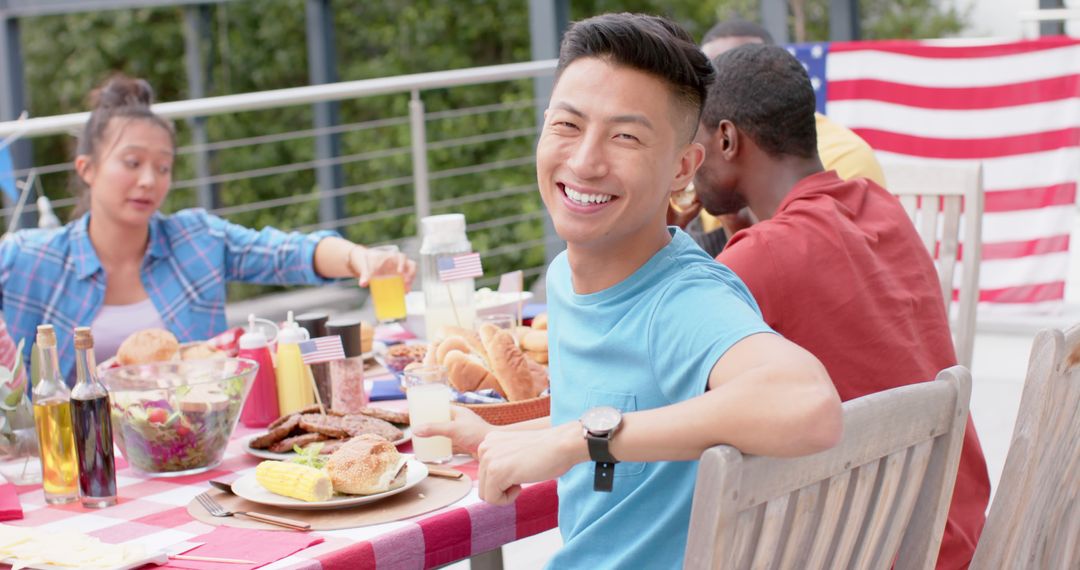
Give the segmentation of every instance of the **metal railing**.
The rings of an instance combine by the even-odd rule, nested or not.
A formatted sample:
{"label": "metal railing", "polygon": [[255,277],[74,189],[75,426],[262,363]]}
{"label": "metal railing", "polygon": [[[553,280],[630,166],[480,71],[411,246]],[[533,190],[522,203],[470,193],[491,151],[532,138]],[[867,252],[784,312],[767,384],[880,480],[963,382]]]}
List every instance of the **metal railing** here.
{"label": "metal railing", "polygon": [[[543,273],[544,248],[556,240],[544,230],[545,213],[535,190],[533,146],[538,129],[531,80],[552,75],[556,60],[521,63],[336,83],[157,104],[154,111],[169,119],[233,120],[245,113],[277,111],[302,117],[310,104],[331,101],[353,109],[362,119],[314,130],[297,125],[283,132],[271,131],[290,120],[267,121],[265,130],[178,148],[177,172],[195,171],[182,163],[194,153],[234,157],[228,162],[246,167],[174,180],[168,204],[176,207],[197,205],[248,226],[270,225],[303,231],[327,228],[362,235],[365,242],[412,244],[420,216],[469,208],[475,215],[467,213],[470,236],[488,268],[521,268],[531,277]],[[0,138],[45,139],[58,136],[70,138],[87,120],[89,112],[0,122]],[[58,195],[59,180],[72,175],[70,161],[17,170],[16,178],[26,178],[32,169],[48,185],[55,209],[72,208],[76,199]],[[342,137],[341,153],[327,158],[316,158],[304,141],[327,135]],[[328,167],[343,169],[344,183],[334,188],[314,188],[314,170]],[[315,219],[312,206],[330,199],[344,203],[334,219]],[[471,89],[470,104],[448,108],[457,91]],[[198,203],[202,194],[193,190],[209,185],[214,188],[214,204]],[[503,94],[501,99],[485,102],[476,87],[483,85],[483,94]],[[265,156],[277,152],[291,158],[265,163]],[[426,98],[442,103],[438,111],[427,111]],[[481,285],[492,284],[498,273],[489,270]],[[257,186],[262,197],[258,200],[244,199]],[[380,228],[376,233],[359,231],[368,226]],[[13,208],[4,208],[0,213],[10,217]],[[31,200],[24,211],[37,211]],[[438,131],[452,136],[433,136]]]}

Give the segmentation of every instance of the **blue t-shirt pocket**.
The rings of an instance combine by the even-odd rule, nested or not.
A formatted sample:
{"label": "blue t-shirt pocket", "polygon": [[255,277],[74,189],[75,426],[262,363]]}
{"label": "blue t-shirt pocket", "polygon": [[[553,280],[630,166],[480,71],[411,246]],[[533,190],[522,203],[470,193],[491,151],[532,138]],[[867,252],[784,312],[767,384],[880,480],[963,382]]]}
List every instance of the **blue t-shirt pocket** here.
{"label": "blue t-shirt pocket", "polygon": [[[589,389],[587,393],[585,410],[602,406],[609,406],[617,409],[624,414],[637,411],[636,397],[632,394],[620,393]],[[615,477],[627,477],[640,475],[645,470],[646,462],[618,462],[615,467]]]}

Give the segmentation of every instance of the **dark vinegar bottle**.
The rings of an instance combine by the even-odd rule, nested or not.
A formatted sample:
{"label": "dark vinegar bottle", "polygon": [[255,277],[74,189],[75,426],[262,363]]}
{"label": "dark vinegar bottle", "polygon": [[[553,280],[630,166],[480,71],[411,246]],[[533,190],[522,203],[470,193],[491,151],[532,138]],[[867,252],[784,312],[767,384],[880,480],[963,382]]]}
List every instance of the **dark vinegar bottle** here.
{"label": "dark vinegar bottle", "polygon": [[101,508],[116,504],[117,498],[110,404],[107,388],[97,379],[91,331],[89,327],[77,327],[75,331],[76,365],[77,381],[71,393],[71,413],[78,468],[79,496],[82,506],[90,508]]}

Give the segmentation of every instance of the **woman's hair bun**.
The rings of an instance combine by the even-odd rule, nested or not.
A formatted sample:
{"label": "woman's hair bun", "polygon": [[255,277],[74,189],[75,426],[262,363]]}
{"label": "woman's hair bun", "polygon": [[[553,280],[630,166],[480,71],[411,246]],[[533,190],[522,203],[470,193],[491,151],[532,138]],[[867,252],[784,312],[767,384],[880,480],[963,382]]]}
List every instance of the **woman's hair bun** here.
{"label": "woman's hair bun", "polygon": [[112,109],[126,107],[148,107],[152,104],[154,95],[153,90],[149,83],[142,79],[134,78],[119,74],[110,78],[101,86],[90,93],[89,102],[93,109]]}

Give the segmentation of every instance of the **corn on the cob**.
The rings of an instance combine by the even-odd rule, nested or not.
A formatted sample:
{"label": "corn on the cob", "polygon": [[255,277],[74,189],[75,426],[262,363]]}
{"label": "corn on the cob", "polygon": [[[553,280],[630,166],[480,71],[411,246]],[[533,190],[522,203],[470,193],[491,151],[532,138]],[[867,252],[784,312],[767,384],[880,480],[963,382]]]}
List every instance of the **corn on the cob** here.
{"label": "corn on the cob", "polygon": [[327,473],[319,469],[294,463],[278,461],[263,461],[256,467],[256,479],[259,484],[273,493],[309,502],[329,500],[332,496],[333,490],[332,483]]}

